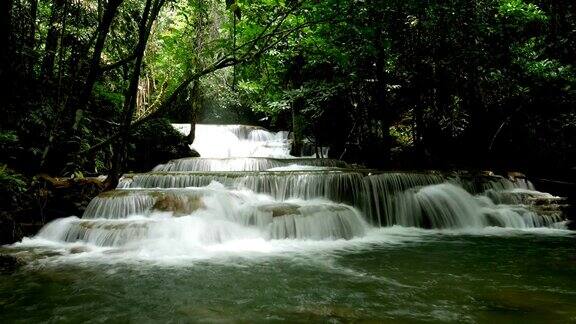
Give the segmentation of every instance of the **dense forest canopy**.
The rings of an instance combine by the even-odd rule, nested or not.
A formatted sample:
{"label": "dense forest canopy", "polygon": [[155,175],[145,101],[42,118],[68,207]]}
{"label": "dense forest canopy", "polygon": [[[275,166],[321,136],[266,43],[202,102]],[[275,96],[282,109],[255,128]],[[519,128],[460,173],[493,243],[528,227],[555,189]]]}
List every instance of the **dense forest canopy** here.
{"label": "dense forest canopy", "polygon": [[168,122],[250,123],[294,132],[294,154],[298,154],[304,142],[330,147],[330,156],[377,167],[480,167],[551,168],[558,170],[573,167],[576,137],[576,5],[571,1],[488,0],[472,1],[347,1],[117,0],[2,0],[0,7],[0,78],[3,90],[0,140],[2,175],[18,188],[19,174],[31,175],[42,171],[60,175],[109,174],[116,180],[126,169],[145,169],[160,161],[142,162],[158,154],[164,159],[190,154],[186,145],[195,137],[182,138],[168,126]]}

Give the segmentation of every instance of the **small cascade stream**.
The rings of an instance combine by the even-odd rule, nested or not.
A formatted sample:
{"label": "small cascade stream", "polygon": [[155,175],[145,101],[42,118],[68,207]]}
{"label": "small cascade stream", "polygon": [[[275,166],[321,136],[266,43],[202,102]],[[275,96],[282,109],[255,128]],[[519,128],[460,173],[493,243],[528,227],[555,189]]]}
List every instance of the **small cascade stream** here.
{"label": "small cascade stream", "polygon": [[[277,240],[349,240],[362,237],[374,228],[395,226],[458,230],[498,227],[523,229],[544,227],[564,228],[564,218],[555,206],[560,198],[536,191],[529,181],[522,179],[513,180],[496,176],[475,176],[460,172],[384,172],[347,164],[339,160],[293,157],[289,155],[290,143],[287,132],[271,132],[258,127],[238,125],[196,125],[196,140],[192,146],[203,157],[178,159],[159,165],[147,173],[123,175],[117,190],[104,193],[92,200],[81,218],[75,216],[56,220],[46,225],[36,237],[24,240],[26,245],[36,242],[56,244],[83,244],[90,248],[113,248],[147,253],[159,247],[175,253],[193,254],[223,244],[250,245]],[[191,125],[175,124],[176,128],[185,134]]]}

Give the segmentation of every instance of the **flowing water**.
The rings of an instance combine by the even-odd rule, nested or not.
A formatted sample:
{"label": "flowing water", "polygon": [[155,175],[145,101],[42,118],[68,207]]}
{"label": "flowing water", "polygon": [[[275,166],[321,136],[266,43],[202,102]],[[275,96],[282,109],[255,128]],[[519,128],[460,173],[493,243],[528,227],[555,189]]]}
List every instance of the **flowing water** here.
{"label": "flowing water", "polygon": [[[327,159],[295,158],[288,155],[290,142],[287,132],[272,133],[257,127],[234,125],[197,125],[195,147],[203,157],[179,159],[158,166],[149,173],[124,175],[118,189],[95,197],[81,217],[71,216],[48,223],[37,235],[1,249],[26,263],[16,271],[0,273],[0,322],[81,321],[237,322],[285,321],[294,322],[335,322],[395,320],[403,322],[425,321],[478,322],[498,321],[559,322],[576,321],[576,237],[566,227],[566,217],[561,213],[562,198],[536,191],[529,181],[489,175],[473,175],[462,172],[382,172]],[[174,125],[185,133],[186,125]]]}

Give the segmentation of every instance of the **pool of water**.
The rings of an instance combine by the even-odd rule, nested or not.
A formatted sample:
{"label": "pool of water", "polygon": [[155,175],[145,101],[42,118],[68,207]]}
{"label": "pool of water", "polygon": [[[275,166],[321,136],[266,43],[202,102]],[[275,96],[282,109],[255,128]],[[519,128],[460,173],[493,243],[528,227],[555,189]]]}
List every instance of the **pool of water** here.
{"label": "pool of water", "polygon": [[142,253],[95,251],[71,254],[62,248],[22,245],[3,249],[4,253],[14,253],[29,260],[28,264],[14,272],[0,274],[0,322],[110,322],[251,322],[274,321],[303,322],[354,322],[392,320],[400,322],[428,321],[469,322],[509,321],[520,322],[576,322],[576,237],[573,232],[547,229],[527,231],[486,229],[472,233],[431,231],[396,227],[373,230],[364,238],[349,241],[323,242],[287,240],[248,244],[243,242],[217,247],[201,257],[178,257],[176,253],[166,257]]}

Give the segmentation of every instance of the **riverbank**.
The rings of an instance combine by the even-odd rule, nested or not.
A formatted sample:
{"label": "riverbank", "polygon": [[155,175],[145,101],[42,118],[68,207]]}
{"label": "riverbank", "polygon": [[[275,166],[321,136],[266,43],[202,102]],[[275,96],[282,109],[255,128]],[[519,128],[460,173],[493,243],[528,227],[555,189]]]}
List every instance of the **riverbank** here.
{"label": "riverbank", "polygon": [[35,235],[42,226],[55,219],[74,215],[81,216],[89,202],[106,188],[105,177],[79,177],[73,178],[53,177],[46,175],[36,175],[25,182],[26,187],[18,192],[14,192],[9,202],[6,203],[0,212],[0,244],[10,244],[20,240],[24,237]]}

